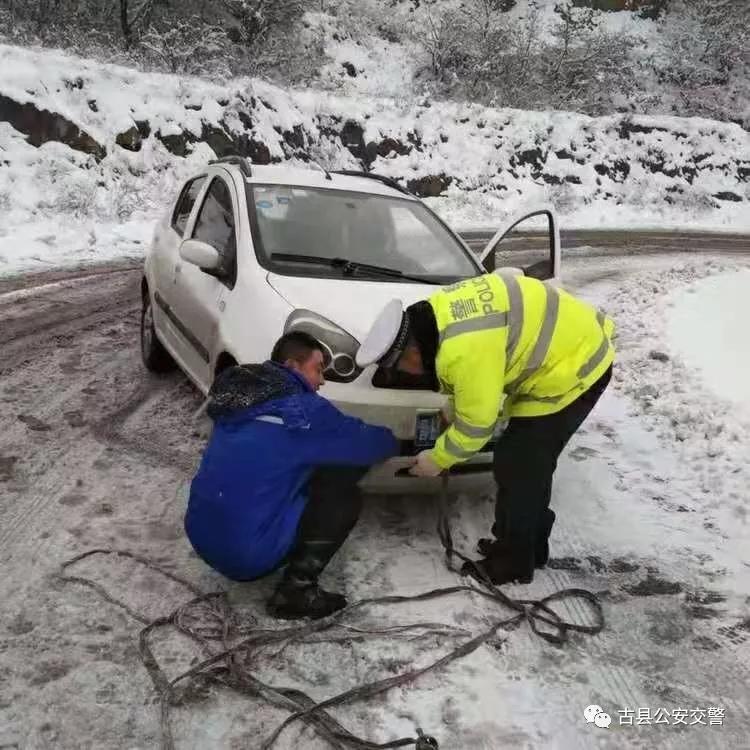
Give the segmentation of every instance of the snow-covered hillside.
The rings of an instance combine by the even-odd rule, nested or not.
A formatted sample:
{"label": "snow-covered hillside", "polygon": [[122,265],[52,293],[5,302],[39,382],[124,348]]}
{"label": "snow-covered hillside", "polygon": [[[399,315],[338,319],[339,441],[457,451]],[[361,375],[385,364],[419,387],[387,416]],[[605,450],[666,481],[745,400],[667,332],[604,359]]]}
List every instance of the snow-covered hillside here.
{"label": "snow-covered hillside", "polygon": [[154,220],[173,197],[179,181],[216,155],[240,153],[259,163],[316,160],[328,167],[371,169],[396,178],[425,198],[455,226],[496,226],[528,202],[552,201],[560,212],[564,227],[663,226],[718,228],[737,231],[750,228],[750,134],[738,126],[699,119],[615,116],[596,118],[562,112],[538,113],[463,104],[281,89],[255,79],[238,79],[226,87],[194,78],[144,73],[53,52],[0,45],[0,274],[34,266],[142,255]]}

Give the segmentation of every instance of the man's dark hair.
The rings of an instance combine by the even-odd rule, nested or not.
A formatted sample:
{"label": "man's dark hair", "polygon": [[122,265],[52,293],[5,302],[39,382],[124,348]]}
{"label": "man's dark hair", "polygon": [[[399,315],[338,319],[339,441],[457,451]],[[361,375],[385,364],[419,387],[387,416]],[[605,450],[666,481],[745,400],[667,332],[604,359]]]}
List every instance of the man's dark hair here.
{"label": "man's dark hair", "polygon": [[276,343],[273,348],[271,355],[271,360],[279,364],[283,364],[290,359],[300,363],[306,362],[315,350],[320,351],[326,360],[326,353],[323,347],[317,339],[308,333],[301,331],[293,331],[283,335]]}

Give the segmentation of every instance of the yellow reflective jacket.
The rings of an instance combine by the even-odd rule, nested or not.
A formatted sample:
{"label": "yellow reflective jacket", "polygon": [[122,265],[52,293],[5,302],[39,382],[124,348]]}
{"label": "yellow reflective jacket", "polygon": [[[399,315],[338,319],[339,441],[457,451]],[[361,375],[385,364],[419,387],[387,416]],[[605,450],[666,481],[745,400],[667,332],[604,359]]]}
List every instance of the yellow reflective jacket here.
{"label": "yellow reflective jacket", "polygon": [[488,274],[443,288],[428,299],[436,318],[439,335],[436,371],[442,390],[453,397],[454,422],[438,439],[432,456],[440,467],[447,468],[479,452],[492,436],[499,418],[540,416],[554,413],[566,407],[599,379],[614,360],[613,344],[614,323],[590,305],[555,287],[532,278],[520,276]]}

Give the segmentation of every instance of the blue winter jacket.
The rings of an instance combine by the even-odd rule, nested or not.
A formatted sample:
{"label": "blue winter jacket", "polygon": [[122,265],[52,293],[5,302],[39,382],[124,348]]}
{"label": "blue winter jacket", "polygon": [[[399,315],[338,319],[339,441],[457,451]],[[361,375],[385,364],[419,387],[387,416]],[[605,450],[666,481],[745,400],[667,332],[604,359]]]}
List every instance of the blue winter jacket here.
{"label": "blue winter jacket", "polygon": [[288,552],[294,541],[299,520],[307,501],[306,485],[314,468],[320,465],[344,465],[367,466],[384,460],[398,453],[398,444],[391,431],[345,415],[324,398],[316,394],[302,377],[289,369],[271,362],[260,365],[245,365],[229,368],[217,378],[210,392],[208,413],[214,421],[214,428],[197,473],[193,479],[185,521],[186,532],[195,550],[206,563],[230,579],[247,580],[262,576],[275,568]]}

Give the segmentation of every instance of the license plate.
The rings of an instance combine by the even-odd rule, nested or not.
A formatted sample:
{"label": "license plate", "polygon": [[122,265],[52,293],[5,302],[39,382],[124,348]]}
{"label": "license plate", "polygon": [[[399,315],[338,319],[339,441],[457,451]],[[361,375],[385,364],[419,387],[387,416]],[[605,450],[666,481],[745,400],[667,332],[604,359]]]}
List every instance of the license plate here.
{"label": "license plate", "polygon": [[415,436],[414,441],[416,449],[420,450],[432,448],[439,437],[441,425],[439,412],[426,412],[424,413],[417,413],[416,418]]}

